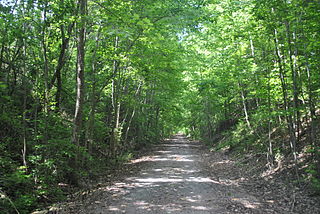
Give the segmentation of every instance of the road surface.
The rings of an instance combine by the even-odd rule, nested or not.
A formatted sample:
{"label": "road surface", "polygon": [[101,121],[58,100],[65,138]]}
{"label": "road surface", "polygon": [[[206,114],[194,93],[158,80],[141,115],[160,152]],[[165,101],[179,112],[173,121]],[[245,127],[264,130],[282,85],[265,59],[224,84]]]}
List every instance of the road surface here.
{"label": "road surface", "polygon": [[141,168],[136,172],[135,176],[128,176],[111,185],[98,188],[90,193],[90,197],[87,198],[80,207],[74,207],[75,213],[98,214],[110,213],[147,214],[169,213],[176,214],[198,214],[215,213],[219,214],[236,213],[273,213],[262,208],[259,200],[242,189],[235,184],[215,178],[210,177],[202,156],[203,149],[199,143],[187,141],[189,140],[182,135],[177,135],[156,147],[152,155],[133,160],[131,164],[141,164]]}

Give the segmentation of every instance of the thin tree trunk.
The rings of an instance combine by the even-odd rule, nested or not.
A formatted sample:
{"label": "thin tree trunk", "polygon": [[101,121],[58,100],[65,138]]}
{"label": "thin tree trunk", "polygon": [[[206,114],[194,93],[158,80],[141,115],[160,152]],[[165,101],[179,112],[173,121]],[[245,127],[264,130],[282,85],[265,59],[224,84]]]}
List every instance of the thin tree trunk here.
{"label": "thin tree trunk", "polygon": [[275,53],[278,61],[279,71],[282,88],[283,95],[284,107],[285,110],[287,115],[286,117],[288,129],[290,137],[290,146],[292,150],[293,156],[295,161],[297,160],[296,155],[295,149],[296,143],[296,139],[293,124],[292,118],[288,111],[289,111],[288,101],[287,86],[284,74],[284,69],[283,67],[281,53],[279,47],[279,43],[278,38],[277,31],[275,28],[274,32],[274,36],[275,36],[274,40],[275,44]]}
{"label": "thin tree trunk", "polygon": [[0,70],[1,74],[3,74],[3,70],[4,70],[2,66],[3,66],[3,61],[4,49],[5,41],[3,38],[2,42],[0,54]]}
{"label": "thin tree trunk", "polygon": [[[72,142],[78,147],[80,147],[80,136],[82,125],[82,113],[84,101],[84,86],[85,82],[84,78],[85,52],[85,29],[86,31],[85,23],[86,7],[87,1],[85,0],[79,0],[78,2],[80,6],[79,14],[81,18],[81,20],[78,27],[77,52],[77,64],[76,77],[77,75],[76,84],[76,89],[77,87],[76,94],[77,92],[75,110],[73,125]],[[78,160],[78,156],[77,159],[75,160]]]}
{"label": "thin tree trunk", "polygon": [[[311,127],[310,132],[310,136],[311,146],[312,144],[313,148],[316,148],[320,146],[317,141],[316,136],[317,136],[316,119],[316,110],[314,98],[313,87],[312,78],[312,74],[310,70],[309,59],[305,51],[304,56],[305,54],[307,77],[307,83],[309,102],[309,110]],[[320,155],[315,152],[316,159],[318,159],[318,164],[317,169],[320,174]],[[306,47],[303,49],[306,50]]]}
{"label": "thin tree trunk", "polygon": [[90,111],[89,116],[86,133],[86,141],[85,139],[86,144],[87,145],[85,145],[89,152],[90,153],[91,153],[94,135],[95,114],[97,104],[100,94],[101,93],[97,94],[96,91],[96,74],[95,76],[96,68],[96,52],[98,48],[99,44],[100,33],[100,29],[96,38],[96,44],[93,55],[92,70],[92,81],[93,83],[92,88],[91,103],[91,107]]}
{"label": "thin tree trunk", "polygon": [[55,105],[57,113],[60,109],[61,99],[62,81],[61,76],[61,71],[65,63],[65,59],[66,51],[68,47],[69,39],[69,37],[65,37],[65,35],[64,26],[62,25],[60,26],[61,32],[61,44],[59,57],[57,66],[55,70],[55,75],[57,82],[57,89],[55,97],[55,100],[56,104]]}
{"label": "thin tree trunk", "polygon": [[[57,80],[57,90],[59,89],[58,84],[59,86],[59,79],[61,82],[61,72],[67,60],[67,53],[66,55],[69,45],[70,37],[75,24],[74,22],[70,24],[69,25],[67,31],[67,37],[65,34],[64,24],[60,26],[61,32],[61,43],[59,56],[57,65],[55,69],[55,72],[50,82],[49,86],[49,90],[51,90],[54,85],[56,80]],[[60,89],[61,91],[62,89],[62,85]]]}
{"label": "thin tree trunk", "polygon": [[[127,128],[125,134],[124,141],[126,142],[128,138],[128,136],[131,126],[131,124],[136,112],[136,106],[135,104],[130,118],[128,122]],[[135,93],[135,97],[137,97],[140,91],[142,84],[142,82],[139,82],[139,84]]]}
{"label": "thin tree trunk", "polygon": [[[23,80],[24,87],[23,94],[23,115],[22,119],[23,127],[23,141],[22,158],[23,164],[26,168],[27,166],[27,162],[26,158],[27,152],[27,128],[26,119],[27,121],[26,115],[26,111],[27,111],[26,107],[27,99],[27,88],[25,79],[25,75],[24,75]],[[24,74],[25,74],[25,68],[24,70]]]}
{"label": "thin tree trunk", "polygon": [[[251,51],[251,55],[253,58],[254,63],[256,63],[255,49],[254,46],[253,42],[250,31],[249,33],[250,47]],[[259,87],[259,79],[256,71],[255,70],[254,75],[255,79],[256,87]],[[255,98],[254,96],[254,99],[256,103],[256,107],[259,108],[260,104],[259,103],[259,99],[257,95]]]}
{"label": "thin tree trunk", "polygon": [[[269,165],[270,168],[273,168],[274,164],[273,147],[271,136],[272,132],[272,118],[273,120],[272,112],[272,108],[271,103],[272,105],[271,98],[271,86],[270,82],[271,78],[271,70],[272,70],[269,64],[268,65],[266,69],[267,73],[267,96],[268,114],[268,137],[267,156],[267,161]],[[264,48],[262,51],[262,58],[266,58],[266,52]]]}
{"label": "thin tree trunk", "polygon": [[[299,112],[298,108],[299,106],[298,93],[297,79],[296,62],[296,57],[294,54],[293,56],[291,34],[290,30],[290,26],[288,21],[285,22],[285,23],[287,34],[288,52],[290,64],[290,67],[292,75],[292,79],[293,83],[292,82],[293,99],[294,97],[293,104],[294,111],[293,118],[293,129],[296,140],[297,142],[298,140],[297,136],[299,132],[298,126],[299,128]],[[294,153],[296,149],[294,147]]]}
{"label": "thin tree trunk", "polygon": [[[27,125],[26,120],[27,120],[26,116],[27,106],[27,91],[26,72],[27,74],[26,67],[27,54],[26,47],[26,40],[23,36],[22,42],[23,48],[23,58],[22,77],[23,93],[23,97],[22,116],[22,127],[23,125],[22,141],[23,147],[21,153],[22,151],[22,158],[23,166],[27,167],[27,157],[26,159],[27,153]],[[23,30],[25,34],[26,28],[26,23],[23,23]],[[25,7],[23,5],[23,16],[25,12]]]}
{"label": "thin tree trunk", "polygon": [[268,79],[268,110],[269,114],[268,123],[268,145],[267,160],[270,165],[270,167],[274,167],[273,148],[271,136],[272,126],[272,119],[271,114],[272,116],[271,101],[271,93],[270,78],[271,80],[270,73],[270,69],[267,70],[269,70]]}
{"label": "thin tree trunk", "polygon": [[240,89],[241,97],[243,107],[244,115],[245,113],[245,118],[247,125],[250,130],[252,129],[249,119],[248,111],[247,108],[246,99],[243,88],[241,83],[239,82],[238,84]]}
{"label": "thin tree trunk", "polygon": [[49,104],[49,98],[48,79],[49,72],[48,61],[47,53],[46,34],[46,25],[47,3],[45,3],[44,8],[43,15],[43,19],[42,38],[42,47],[43,51],[44,71],[44,84],[45,82],[44,107],[45,126],[44,131],[44,143],[47,144],[48,142],[48,124]]}
{"label": "thin tree trunk", "polygon": [[204,100],[205,98],[204,103],[204,105],[206,117],[207,127],[206,126],[208,141],[209,143],[213,143],[211,142],[213,138],[212,133],[213,135],[213,127],[211,123],[211,119],[210,117],[211,113],[210,111],[209,100],[210,100],[207,95],[206,97],[205,95]]}
{"label": "thin tree trunk", "polygon": [[[120,94],[119,87],[119,83],[120,79],[117,77],[118,71],[119,62],[115,59],[113,62],[113,70],[112,89],[112,108],[113,106],[112,115],[112,130],[110,144],[110,148],[112,157],[115,157],[117,152],[117,146],[119,139],[118,132],[119,124],[120,108],[121,106],[119,98],[119,92]],[[115,41],[115,50],[117,50],[119,43],[119,38],[120,37],[116,36]]]}

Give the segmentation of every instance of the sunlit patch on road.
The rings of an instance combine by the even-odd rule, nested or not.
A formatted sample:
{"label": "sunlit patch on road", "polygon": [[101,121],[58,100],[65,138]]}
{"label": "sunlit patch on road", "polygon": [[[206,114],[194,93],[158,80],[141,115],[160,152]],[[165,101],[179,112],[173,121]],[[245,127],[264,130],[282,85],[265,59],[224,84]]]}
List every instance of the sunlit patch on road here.
{"label": "sunlit patch on road", "polygon": [[[187,142],[183,137],[177,137],[171,141],[171,145],[167,140],[166,144],[159,146],[159,150],[155,151],[153,155],[145,156],[135,160],[132,160],[130,164],[143,164],[138,174],[125,178],[122,182],[118,182],[108,187],[104,187],[104,192],[110,197],[109,201],[91,205],[93,213],[137,213],[141,214],[166,213],[196,214],[211,213],[230,213],[227,209],[226,204],[234,203],[238,206],[242,206],[247,209],[258,209],[260,205],[254,197],[248,197],[242,193],[232,191],[232,188],[237,187],[237,182],[213,178],[206,174],[201,164],[201,158],[197,151],[198,146]],[[216,163],[218,165],[223,163]]]}

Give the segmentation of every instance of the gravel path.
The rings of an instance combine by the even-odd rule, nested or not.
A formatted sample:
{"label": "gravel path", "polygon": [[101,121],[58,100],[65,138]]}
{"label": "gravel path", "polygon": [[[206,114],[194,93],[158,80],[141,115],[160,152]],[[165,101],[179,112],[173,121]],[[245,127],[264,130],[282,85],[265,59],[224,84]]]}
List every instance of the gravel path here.
{"label": "gravel path", "polygon": [[235,184],[216,178],[211,178],[204,163],[203,156],[203,149],[199,143],[190,142],[183,136],[178,135],[156,147],[152,155],[143,157],[132,161],[132,164],[141,164],[140,169],[134,176],[125,176],[120,182],[116,182],[111,185],[98,188],[92,191],[83,201],[81,206],[73,207],[74,213],[98,214],[107,213],[135,213],[144,214],[171,213],[176,214],[181,213],[185,214],[196,213],[202,214],[209,213],[217,213],[221,214],[230,213],[274,213],[270,210],[265,210],[257,198],[249,194]]}

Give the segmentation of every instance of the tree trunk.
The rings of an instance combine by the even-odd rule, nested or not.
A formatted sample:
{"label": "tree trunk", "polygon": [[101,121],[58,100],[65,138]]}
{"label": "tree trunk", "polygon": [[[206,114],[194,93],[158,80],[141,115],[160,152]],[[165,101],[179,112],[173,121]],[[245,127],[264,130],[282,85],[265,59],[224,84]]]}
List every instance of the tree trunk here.
{"label": "tree trunk", "polygon": [[246,101],[246,99],[243,88],[241,83],[239,82],[238,84],[240,89],[241,97],[243,108],[244,113],[245,117],[245,120],[249,129],[251,130],[252,129],[251,126],[249,119],[248,111]]}
{"label": "tree trunk", "polygon": [[[127,142],[128,137],[131,126],[131,124],[136,112],[136,104],[133,108],[132,113],[128,122],[127,127],[124,138],[124,141]],[[138,95],[140,91],[142,84],[142,82],[139,82],[139,84],[137,88],[135,93],[135,97],[138,97]]]}
{"label": "tree trunk", "polygon": [[[22,119],[23,131],[23,136],[22,142],[23,140],[22,158],[23,166],[27,167],[27,161],[26,157],[27,153],[27,126],[26,122],[27,118],[26,119],[26,114],[27,108],[26,110],[27,98],[27,86],[25,79],[25,74],[23,77],[23,86],[24,84],[23,97]],[[25,68],[24,70],[24,75],[25,73]]]}
{"label": "tree trunk", "polygon": [[[27,167],[27,122],[26,112],[27,110],[27,87],[26,76],[27,70],[26,66],[27,54],[26,40],[23,36],[22,42],[23,50],[23,60],[22,73],[23,73],[22,77],[23,93],[23,97],[22,116],[22,127],[23,125],[22,141],[23,147],[21,153],[22,151],[22,160],[23,166]],[[23,28],[24,34],[26,31],[26,23],[23,23]],[[23,6],[23,14],[25,13],[25,9]]]}
{"label": "tree trunk", "polygon": [[[312,74],[310,70],[309,59],[309,58],[305,51],[304,56],[305,54],[305,59],[307,75],[307,84],[309,100],[309,106],[308,104],[309,110],[311,127],[310,132],[310,139],[312,147],[315,149],[314,156],[316,160],[317,164],[316,168],[319,175],[320,173],[320,153],[319,149],[320,147],[319,142],[316,137],[317,136],[316,119],[316,113],[315,100],[313,91]],[[306,50],[306,47],[303,49]]]}
{"label": "tree trunk", "polygon": [[99,45],[100,31],[99,29],[98,35],[96,37],[96,43],[93,55],[92,57],[93,59],[91,67],[92,71],[92,82],[91,102],[91,106],[86,132],[86,141],[85,139],[86,144],[87,145],[85,145],[91,155],[91,153],[94,135],[94,134],[95,115],[97,103],[99,99],[100,94],[101,93],[97,94],[96,89],[96,73],[95,75],[96,69],[96,53]]}
{"label": "tree trunk", "polygon": [[299,120],[300,120],[299,116],[299,112],[298,107],[299,107],[298,92],[297,80],[296,61],[296,57],[294,54],[293,56],[291,34],[290,30],[290,26],[288,21],[285,22],[285,23],[287,35],[288,51],[289,59],[290,63],[290,67],[292,75],[292,82],[293,102],[293,108],[294,112],[293,117],[293,129],[296,141],[298,141],[297,134],[298,136],[299,130]]}
{"label": "tree trunk", "polygon": [[[84,101],[84,86],[85,82],[84,82],[85,48],[85,33],[86,28],[85,25],[86,5],[87,1],[85,0],[79,0],[78,2],[80,7],[79,8],[79,14],[81,18],[78,28],[77,51],[77,56],[76,77],[77,75],[76,82],[76,95],[77,93],[76,100],[75,111],[73,123],[72,144],[73,143],[79,147],[80,147],[80,136],[82,124],[82,113]],[[77,156],[76,161],[78,158]]]}
{"label": "tree trunk", "polygon": [[[3,74],[4,73],[3,62],[4,51],[5,47],[4,49],[5,44],[4,46],[5,41],[4,43],[5,40],[2,40],[2,42],[0,54],[0,73]],[[1,75],[0,77],[2,77]]]}
{"label": "tree trunk", "polygon": [[288,99],[287,86],[285,78],[283,64],[280,50],[279,46],[278,35],[276,28],[274,31],[275,53],[275,54],[277,58],[281,83],[283,95],[284,108],[286,112],[286,117],[288,129],[290,137],[290,148],[291,146],[293,156],[295,161],[297,160],[296,155],[296,150],[295,152],[296,144],[296,137],[295,135],[293,123],[291,115],[289,113]]}
{"label": "tree trunk", "polygon": [[44,135],[44,144],[47,144],[48,142],[48,124],[49,104],[49,92],[48,83],[49,69],[47,53],[46,34],[46,27],[47,23],[46,19],[47,9],[47,3],[45,3],[44,8],[43,15],[43,19],[42,38],[42,45],[43,55],[44,69],[44,81],[45,85],[44,98],[44,115],[45,119],[44,124],[45,122]]}
{"label": "tree trunk", "polygon": [[[113,62],[113,69],[112,90],[112,108],[113,106],[112,115],[112,121],[111,119],[112,127],[110,143],[111,156],[115,158],[117,151],[117,146],[119,139],[118,133],[119,129],[120,109],[121,106],[119,98],[120,89],[119,84],[120,78],[117,77],[118,72],[119,62],[115,59]],[[119,42],[119,38],[120,37],[116,36],[115,41],[115,50],[119,49],[118,48]]]}
{"label": "tree trunk", "polygon": [[268,109],[269,114],[268,123],[268,145],[267,160],[270,165],[271,169],[274,165],[273,148],[271,136],[272,126],[272,119],[271,98],[271,89],[270,82],[271,76],[270,78],[271,71],[268,67],[269,74],[268,72],[268,84],[267,88],[268,92],[268,99],[267,97]]}

